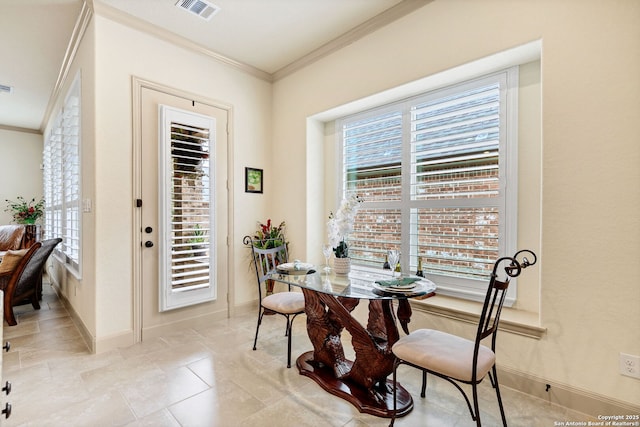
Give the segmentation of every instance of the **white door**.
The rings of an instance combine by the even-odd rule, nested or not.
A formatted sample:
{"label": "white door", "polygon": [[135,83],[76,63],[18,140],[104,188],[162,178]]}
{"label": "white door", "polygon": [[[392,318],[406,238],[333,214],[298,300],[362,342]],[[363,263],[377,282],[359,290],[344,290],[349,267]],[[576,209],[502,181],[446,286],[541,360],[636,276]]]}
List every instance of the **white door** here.
{"label": "white door", "polygon": [[145,332],[209,313],[226,310],[228,286],[227,261],[228,196],[227,191],[227,110],[149,88],[143,87],[140,95],[141,117],[140,180],[141,196],[138,202],[140,213],[140,270],[141,274],[140,305],[140,339],[144,339]]}

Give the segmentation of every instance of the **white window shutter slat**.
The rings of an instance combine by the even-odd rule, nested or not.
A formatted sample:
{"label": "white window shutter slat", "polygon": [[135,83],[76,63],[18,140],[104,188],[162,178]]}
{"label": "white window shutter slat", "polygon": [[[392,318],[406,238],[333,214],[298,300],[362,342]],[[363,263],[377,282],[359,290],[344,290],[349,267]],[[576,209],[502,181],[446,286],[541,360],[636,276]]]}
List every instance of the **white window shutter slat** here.
{"label": "white window shutter slat", "polygon": [[161,310],[168,310],[214,299],[216,294],[215,267],[215,260],[212,256],[211,243],[215,235],[215,218],[211,213],[215,203],[211,186],[211,148],[214,142],[215,122],[213,118],[161,105],[162,134],[160,135],[161,159],[161,199],[159,217],[162,218],[161,233],[166,244],[160,256],[160,278]]}
{"label": "white window shutter slat", "polygon": [[402,266],[414,273],[420,257],[425,271],[439,278],[438,284],[445,283],[449,278],[475,286],[485,281],[495,260],[508,244],[503,231],[506,227],[506,134],[504,127],[507,116],[507,78],[518,69],[514,68],[491,76],[444,88],[338,120],[336,128],[340,130],[343,155],[343,195],[356,192],[365,202],[358,212],[354,231],[349,237],[349,253],[355,263],[381,267],[388,249],[400,249],[402,253]]}

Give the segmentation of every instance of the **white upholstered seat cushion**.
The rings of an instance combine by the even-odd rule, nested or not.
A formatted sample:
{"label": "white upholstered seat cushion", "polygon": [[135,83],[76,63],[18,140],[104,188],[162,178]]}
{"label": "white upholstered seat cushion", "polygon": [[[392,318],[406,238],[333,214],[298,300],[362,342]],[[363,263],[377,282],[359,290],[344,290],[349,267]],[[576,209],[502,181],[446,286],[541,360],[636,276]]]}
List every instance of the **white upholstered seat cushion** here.
{"label": "white upholstered seat cushion", "polygon": [[[474,342],[467,339],[440,331],[428,329],[419,329],[397,341],[392,348],[393,353],[399,358],[419,367],[423,367],[428,369],[462,381],[471,381],[472,375],[472,365]],[[488,347],[481,345],[479,349],[477,375],[477,381],[485,376],[495,363],[495,353]]]}
{"label": "white upholstered seat cushion", "polygon": [[291,314],[303,312],[305,304],[304,295],[300,292],[279,292],[266,296],[262,301],[262,306],[276,312],[286,314]]}

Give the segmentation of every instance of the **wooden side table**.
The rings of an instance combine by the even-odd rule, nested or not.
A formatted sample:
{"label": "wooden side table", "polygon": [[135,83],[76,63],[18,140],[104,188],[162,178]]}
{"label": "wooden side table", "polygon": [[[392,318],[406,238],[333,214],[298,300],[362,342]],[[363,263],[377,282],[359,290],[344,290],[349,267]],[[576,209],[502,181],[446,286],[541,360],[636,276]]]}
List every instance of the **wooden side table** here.
{"label": "wooden side table", "polygon": [[25,227],[24,242],[24,247],[27,248],[31,246],[35,243],[41,240],[42,234],[42,226],[38,224],[25,224],[24,227]]}

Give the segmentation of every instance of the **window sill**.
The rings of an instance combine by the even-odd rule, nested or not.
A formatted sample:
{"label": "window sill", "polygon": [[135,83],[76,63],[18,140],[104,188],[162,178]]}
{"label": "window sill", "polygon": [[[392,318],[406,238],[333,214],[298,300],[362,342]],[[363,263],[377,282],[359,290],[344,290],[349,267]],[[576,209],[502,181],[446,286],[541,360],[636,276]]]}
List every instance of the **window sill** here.
{"label": "window sill", "polygon": [[[482,307],[481,303],[463,300],[446,296],[438,295],[422,300],[411,300],[411,304],[414,311],[440,316],[464,322],[477,324]],[[536,339],[540,339],[546,333],[546,329],[540,326],[539,317],[538,313],[531,312],[504,307],[502,311],[499,329],[508,332]]]}
{"label": "window sill", "polygon": [[67,270],[68,272],[72,274],[74,278],[78,281],[82,279],[81,275],[78,269],[73,266],[67,261],[67,257],[63,254],[54,251],[52,255],[52,259],[55,259],[59,264],[61,266]]}

